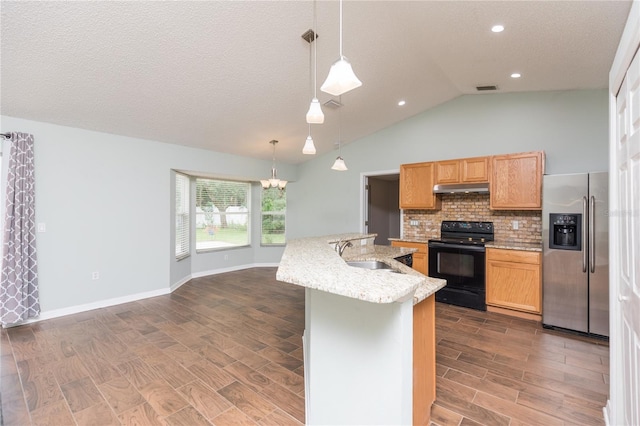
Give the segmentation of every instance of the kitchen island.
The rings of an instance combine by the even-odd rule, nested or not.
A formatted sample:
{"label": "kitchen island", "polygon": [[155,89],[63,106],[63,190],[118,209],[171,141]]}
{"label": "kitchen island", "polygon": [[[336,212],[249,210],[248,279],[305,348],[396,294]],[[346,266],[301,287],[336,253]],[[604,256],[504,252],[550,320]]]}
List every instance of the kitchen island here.
{"label": "kitchen island", "polygon": [[[293,240],[288,242],[277,272],[277,280],[305,287],[305,326],[304,345],[306,416],[306,424],[428,424],[431,404],[435,398],[435,310],[434,293],[447,283],[443,280],[427,277],[393,259],[413,250],[373,245],[374,234],[342,234]],[[349,266],[345,261],[380,261],[393,269],[373,270]],[[336,242],[344,251],[341,257],[336,250]]]}

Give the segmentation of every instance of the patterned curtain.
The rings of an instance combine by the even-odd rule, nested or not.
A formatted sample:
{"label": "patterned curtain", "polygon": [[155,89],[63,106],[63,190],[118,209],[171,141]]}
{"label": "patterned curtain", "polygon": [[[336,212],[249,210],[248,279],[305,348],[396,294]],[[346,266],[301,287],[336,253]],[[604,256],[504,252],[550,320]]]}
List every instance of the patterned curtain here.
{"label": "patterned curtain", "polygon": [[35,223],[35,193],[34,170],[34,136],[26,133],[11,133],[11,146],[6,193],[6,208],[4,228],[2,267],[0,279],[0,322],[4,325],[15,324],[40,314],[36,254]]}

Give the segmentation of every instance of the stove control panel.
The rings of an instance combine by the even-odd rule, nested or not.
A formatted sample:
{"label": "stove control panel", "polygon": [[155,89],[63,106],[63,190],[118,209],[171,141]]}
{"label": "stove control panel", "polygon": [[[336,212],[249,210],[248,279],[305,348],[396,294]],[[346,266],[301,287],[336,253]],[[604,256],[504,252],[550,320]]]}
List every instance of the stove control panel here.
{"label": "stove control panel", "polygon": [[456,221],[443,221],[441,224],[441,231],[450,232],[493,233],[493,222],[478,222]]}

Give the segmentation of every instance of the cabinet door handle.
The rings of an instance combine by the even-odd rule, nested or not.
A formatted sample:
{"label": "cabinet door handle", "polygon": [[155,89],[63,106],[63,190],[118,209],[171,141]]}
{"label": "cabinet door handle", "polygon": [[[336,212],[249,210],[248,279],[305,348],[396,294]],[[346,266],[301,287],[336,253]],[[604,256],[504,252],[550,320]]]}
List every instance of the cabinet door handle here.
{"label": "cabinet door handle", "polygon": [[624,296],[621,294],[618,295],[618,299],[620,302],[624,302],[629,300],[629,297],[628,296]]}

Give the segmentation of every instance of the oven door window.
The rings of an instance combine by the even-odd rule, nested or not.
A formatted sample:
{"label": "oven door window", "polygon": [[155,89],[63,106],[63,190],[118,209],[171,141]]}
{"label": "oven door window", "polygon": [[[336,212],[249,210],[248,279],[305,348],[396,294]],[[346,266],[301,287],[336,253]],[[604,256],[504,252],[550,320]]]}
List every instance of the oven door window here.
{"label": "oven door window", "polygon": [[485,280],[485,253],[483,249],[479,250],[475,248],[469,248],[471,249],[438,246],[440,247],[429,247],[429,276],[446,279],[449,287],[462,287],[470,289],[480,289],[484,290]]}
{"label": "oven door window", "polygon": [[437,252],[437,273],[449,276],[455,276],[473,278],[475,269],[474,266],[474,256],[471,254],[444,252]]}

